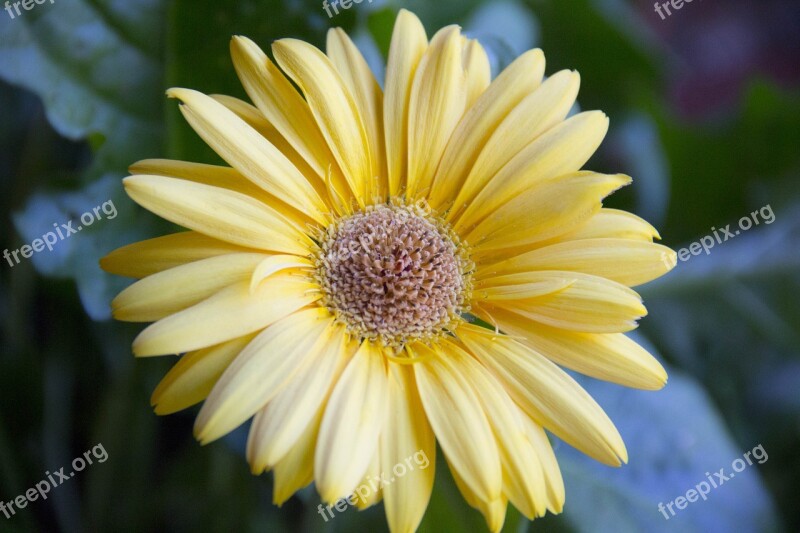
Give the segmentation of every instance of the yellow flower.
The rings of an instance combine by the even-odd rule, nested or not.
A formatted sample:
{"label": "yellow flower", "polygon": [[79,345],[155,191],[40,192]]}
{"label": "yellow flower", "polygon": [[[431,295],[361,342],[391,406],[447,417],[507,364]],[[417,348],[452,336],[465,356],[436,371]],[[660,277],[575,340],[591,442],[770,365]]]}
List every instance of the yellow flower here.
{"label": "yellow flower", "polygon": [[126,246],[103,259],[103,269],[139,279],[112,302],[115,317],[126,322],[154,322],[136,338],[132,350],[139,357],[184,353],[153,394],[156,413],[170,414],[205,400],[195,426],[201,443],[213,442],[253,417],[246,456],[255,475],[273,469],[277,504],[313,481],[324,502],[332,503],[405,462],[411,471],[358,498],[360,508],[384,500],[389,527],[396,532],[415,531],[425,511],[433,486],[434,466],[411,468],[410,456],[434,458],[437,441],[466,501],[483,513],[492,532],[501,529],[508,501],[529,518],[562,510],[565,487],[545,429],[598,461],[615,466],[628,459],[623,441],[607,415],[560,366],[600,379],[643,389],[661,389],[668,376],[657,361],[625,335],[647,311],[631,287],[661,276],[676,264],[675,253],[653,242],[658,232],[635,215],[602,207],[602,198],[631,181],[629,177],[580,170],[602,141],[609,123],[603,112],[589,111],[566,118],[578,95],[579,75],[562,70],[543,81],[544,58],[540,49],[524,53],[492,82],[486,52],[452,25],[428,38],[417,17],[401,10],[394,29],[383,91],[347,34],[336,28],[328,33],[327,54],[297,39],[278,40],[272,48],[277,67],[250,39],[234,37],[231,50],[236,70],[254,106],[236,99],[176,88],[169,91],[191,126],[231,167],[151,159],[134,164],[123,184],[131,198],[147,210],[190,230]]}

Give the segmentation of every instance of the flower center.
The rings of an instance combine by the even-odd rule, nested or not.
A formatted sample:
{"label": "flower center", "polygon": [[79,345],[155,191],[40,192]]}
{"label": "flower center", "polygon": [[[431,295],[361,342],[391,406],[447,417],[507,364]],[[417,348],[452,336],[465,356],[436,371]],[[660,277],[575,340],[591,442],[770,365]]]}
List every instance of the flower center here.
{"label": "flower center", "polygon": [[321,302],[345,324],[351,334],[360,338],[375,340],[385,345],[398,347],[412,340],[428,340],[444,334],[460,317],[471,286],[471,265],[466,249],[444,223],[433,217],[424,206],[377,205],[333,223],[319,239],[319,250],[316,257],[316,276],[324,295]]}

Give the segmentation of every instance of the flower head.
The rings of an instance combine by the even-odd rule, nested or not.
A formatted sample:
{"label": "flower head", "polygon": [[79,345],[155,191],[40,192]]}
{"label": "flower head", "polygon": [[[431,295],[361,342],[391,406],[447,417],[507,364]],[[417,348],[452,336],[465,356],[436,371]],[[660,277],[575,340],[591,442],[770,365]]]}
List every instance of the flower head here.
{"label": "flower head", "polygon": [[561,367],[641,389],[659,389],[667,375],[656,360],[624,335],[647,312],[631,287],[661,276],[675,266],[675,253],[653,242],[657,231],[635,215],[602,207],[602,200],[631,179],[581,170],[606,134],[608,119],[596,110],[567,117],[577,97],[579,76],[562,70],[543,81],[544,57],[538,49],[523,54],[492,81],[485,51],[453,26],[438,31],[429,42],[417,17],[401,10],[393,34],[384,89],[376,81],[358,50],[341,29],[329,31],[326,53],[295,39],[278,40],[272,48],[277,66],[252,41],[235,36],[231,49],[236,70],[254,106],[227,96],[207,96],[185,88],[168,91],[194,129],[230,166],[217,166],[170,160],[145,160],[134,165],[124,183],[129,196],[147,210],[190,230],[134,244],[111,253],[101,264],[108,271],[140,279],[113,300],[114,315],[121,320],[152,323],[133,342],[136,356],[183,354],[153,394],[156,413],[167,414],[204,402],[196,423],[196,438],[207,444],[253,418],[246,455],[254,473],[274,470],[277,504],[313,481],[324,502],[332,503],[419,453],[432,462],[357,497],[360,508],[383,500],[392,531],[412,531],[420,524],[432,490],[436,441],[465,499],[483,513],[491,530],[500,530],[508,501],[530,518],[562,510],[564,485],[545,430],[605,464],[618,465],[628,459],[622,439],[605,413]]}

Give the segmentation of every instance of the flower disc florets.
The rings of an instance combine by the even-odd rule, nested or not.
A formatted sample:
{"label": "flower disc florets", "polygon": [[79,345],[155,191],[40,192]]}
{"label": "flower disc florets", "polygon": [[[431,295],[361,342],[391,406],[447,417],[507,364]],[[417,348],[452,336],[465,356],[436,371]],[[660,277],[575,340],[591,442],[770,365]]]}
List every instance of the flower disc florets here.
{"label": "flower disc florets", "polygon": [[445,224],[432,215],[424,206],[413,206],[383,204],[368,207],[363,211],[341,219],[330,225],[319,239],[319,250],[316,257],[316,276],[324,294],[322,304],[332,311],[347,327],[354,336],[378,341],[387,346],[400,346],[411,340],[435,338],[445,333],[461,315],[471,287],[470,276],[472,270],[467,251]]}

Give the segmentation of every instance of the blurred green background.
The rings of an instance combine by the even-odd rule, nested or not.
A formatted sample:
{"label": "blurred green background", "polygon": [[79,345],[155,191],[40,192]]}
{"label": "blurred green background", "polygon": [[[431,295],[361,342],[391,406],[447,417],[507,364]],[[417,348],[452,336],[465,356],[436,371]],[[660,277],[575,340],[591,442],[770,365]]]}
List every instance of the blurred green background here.
{"label": "blurred green background", "polygon": [[[680,248],[769,204],[774,219],[679,265],[668,277],[640,288],[650,313],[635,334],[668,367],[671,382],[659,393],[635,391],[590,380],[581,380],[618,425],[630,451],[630,464],[617,470],[593,463],[562,443],[554,443],[568,490],[565,514],[529,523],[511,509],[504,531],[800,531],[800,235],[800,11],[797,0],[707,0],[689,3],[662,20],[649,0],[363,1],[329,20],[318,0],[54,0],[13,18],[0,10],[0,248],[12,250],[111,198],[120,213],[13,267],[3,261],[0,274],[0,500],[8,501],[101,442],[109,456],[8,519],[0,513],[0,531],[385,531],[382,506],[362,512],[350,510],[325,523],[316,512],[318,497],[310,487],[279,509],[271,504],[271,477],[251,477],[243,456],[244,432],[203,448],[192,439],[193,410],[161,419],[149,409],[149,396],[172,360],[133,360],[129,344],[140,327],[110,322],[108,303],[127,282],[101,273],[96,260],[118,246],[167,232],[167,227],[123,196],[120,180],[129,164],[147,156],[216,161],[163,95],[165,88],[176,85],[244,97],[227,54],[230,35],[244,33],[266,48],[273,39],[292,35],[322,46],[327,27],[341,26],[352,33],[380,78],[395,14],[402,6],[419,13],[430,35],[443,24],[458,23],[487,47],[496,70],[531,46],[545,49],[548,75],[568,67],[581,72],[580,108],[602,108],[611,118],[610,134],[588,168],[633,175],[635,184],[611,198],[607,205],[632,210],[657,226],[666,245]],[[481,516],[464,504],[444,468],[438,468],[436,489],[421,531],[485,531]],[[667,521],[657,510],[658,503],[672,500],[760,444],[769,456]]]}

